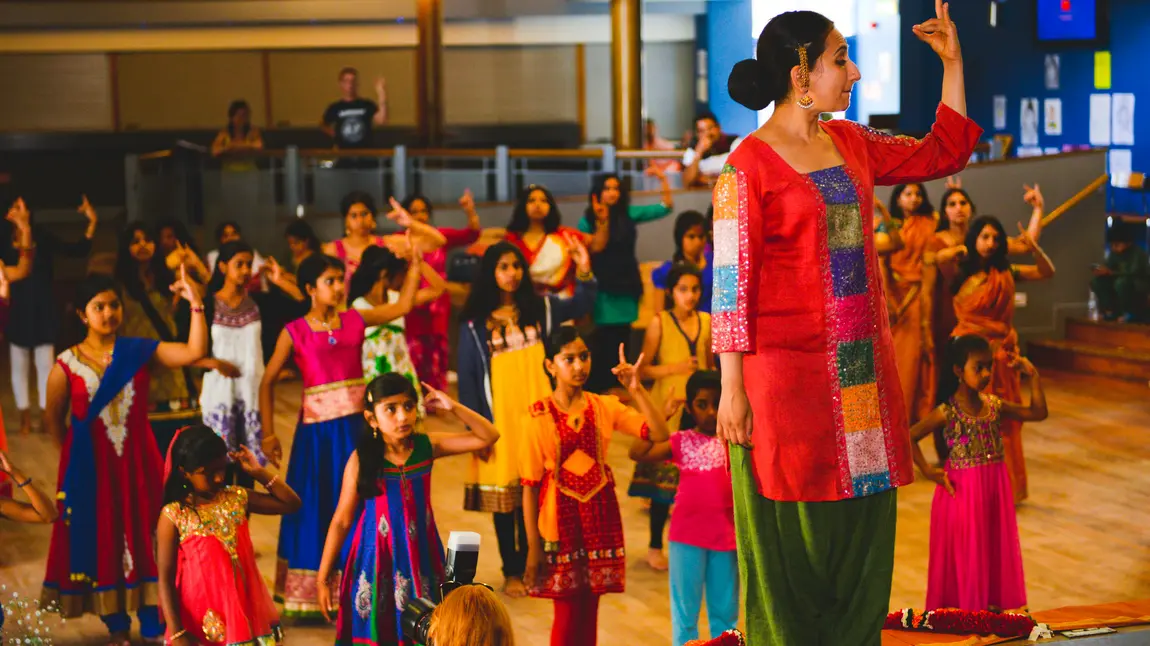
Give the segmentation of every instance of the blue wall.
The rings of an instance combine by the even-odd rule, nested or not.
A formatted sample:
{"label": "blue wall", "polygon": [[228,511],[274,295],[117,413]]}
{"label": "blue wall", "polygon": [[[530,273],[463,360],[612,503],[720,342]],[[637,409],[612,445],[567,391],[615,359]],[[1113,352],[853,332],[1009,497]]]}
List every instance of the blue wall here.
{"label": "blue wall", "polygon": [[754,56],[754,39],[751,35],[752,13],[750,0],[711,0],[707,5],[707,14],[701,22],[704,27],[699,33],[699,47],[707,49],[708,98],[709,108],[718,118],[725,132],[745,135],[757,129],[756,113],[734,102],[729,96],[727,90],[727,80],[733,66],[739,61]]}
{"label": "blue wall", "polygon": [[[989,26],[989,0],[965,0],[951,3],[951,15],[957,25],[964,52],[968,112],[991,136],[993,130],[993,95],[1007,96],[1007,130],[1019,144],[1020,99],[1027,97],[1045,98],[1062,99],[1063,135],[1047,136],[1040,127],[1039,144],[1042,148],[1089,144],[1089,96],[1093,93],[1133,93],[1137,96],[1135,108],[1135,146],[1132,153],[1134,171],[1150,172],[1150,76],[1146,71],[1150,61],[1143,50],[1150,39],[1150,3],[1145,0],[1110,0],[1110,50],[1112,54],[1112,86],[1110,90],[1094,89],[1094,48],[1050,48],[1035,41],[1035,0],[1007,0],[999,4],[997,28]],[[934,0],[902,0],[902,49],[901,128],[909,133],[928,131],[940,96],[942,69],[937,57],[911,33],[910,26],[934,16]],[[1049,52],[1061,55],[1061,81],[1059,90],[1044,89],[1044,58]],[[1115,210],[1140,210],[1141,198],[1126,191],[1113,192]]]}

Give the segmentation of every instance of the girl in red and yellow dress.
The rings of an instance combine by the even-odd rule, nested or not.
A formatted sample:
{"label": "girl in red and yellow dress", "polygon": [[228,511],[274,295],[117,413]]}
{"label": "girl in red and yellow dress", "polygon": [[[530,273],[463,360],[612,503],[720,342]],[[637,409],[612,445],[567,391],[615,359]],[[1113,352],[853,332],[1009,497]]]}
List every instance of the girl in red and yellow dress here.
{"label": "girl in red and yellow dress", "polygon": [[528,559],[523,579],[532,597],[554,599],[555,615],[550,642],[552,646],[595,646],[599,596],[624,591],[625,569],[624,540],[614,477],[605,460],[612,432],[616,430],[657,443],[669,437],[665,420],[640,382],[641,355],[634,365],[626,362],[621,344],[619,350],[620,363],[612,371],[632,396],[639,410],[629,408],[613,396],[599,396],[582,390],[591,370],[590,350],[576,328],[562,325],[549,338],[544,366],[555,385],[553,395],[531,405],[520,454],[524,513],[528,536]]}
{"label": "girl in red and yellow dress", "polygon": [[62,447],[59,470],[60,517],[53,527],[40,606],[54,604],[65,619],[95,613],[106,624],[112,646],[130,646],[131,620],[127,612],[137,612],[144,641],[155,644],[164,632],[157,610],[158,595],[154,536],[161,509],[162,459],[148,419],[149,365],[153,362],[174,370],[191,364],[206,355],[208,334],[199,293],[187,280],[184,269],[169,290],[190,302],[191,322],[187,344],[119,336],[123,314],[120,288],[110,275],[93,274],[79,284],[74,302],[88,330],[84,340],[61,354],[49,375],[45,427]]}
{"label": "girl in red and yellow dress", "polygon": [[[281,515],[297,512],[303,503],[294,490],[261,466],[257,457],[246,445],[229,454],[226,442],[207,426],[199,425],[177,431],[165,461],[164,505],[157,529],[159,596],[167,627],[166,643],[172,646],[192,646],[205,643],[218,643],[233,646],[269,646],[282,642],[278,612],[257,567],[248,521],[248,514]],[[249,477],[261,483],[269,493],[261,494],[239,486],[227,486],[229,466],[234,462]]]}

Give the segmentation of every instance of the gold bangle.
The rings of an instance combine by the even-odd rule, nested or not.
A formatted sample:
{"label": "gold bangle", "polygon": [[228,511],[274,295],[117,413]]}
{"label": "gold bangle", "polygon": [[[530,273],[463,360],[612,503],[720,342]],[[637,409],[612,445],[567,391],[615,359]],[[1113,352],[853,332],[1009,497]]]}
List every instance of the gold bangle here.
{"label": "gold bangle", "polygon": [[578,272],[576,275],[576,279],[581,282],[588,282],[594,279],[594,274],[590,271],[586,272]]}
{"label": "gold bangle", "polygon": [[270,489],[279,479],[279,474],[277,474],[264,485],[265,489],[271,490]]}
{"label": "gold bangle", "polygon": [[187,629],[184,629],[174,634],[167,639],[167,644],[171,644],[181,637],[187,634]]}

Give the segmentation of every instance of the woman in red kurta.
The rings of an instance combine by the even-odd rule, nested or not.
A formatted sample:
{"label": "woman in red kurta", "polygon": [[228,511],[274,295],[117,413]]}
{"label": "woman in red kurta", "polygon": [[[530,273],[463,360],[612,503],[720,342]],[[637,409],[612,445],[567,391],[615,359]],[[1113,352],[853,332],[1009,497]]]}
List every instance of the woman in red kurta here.
{"label": "woman in red kurta", "polygon": [[890,595],[896,507],[895,488],[913,481],[906,413],[896,367],[871,224],[874,185],[916,182],[955,173],[966,165],[981,130],[966,117],[961,60],[954,26],[940,1],[937,18],[913,29],[944,61],[943,98],[931,133],[922,140],[885,135],[849,121],[820,121],[819,113],[845,110],[859,71],[848,58],[845,39],[823,15],[803,11],[780,14],[769,22],[758,41],[758,58],[737,63],[728,82],[733,99],[755,110],[777,103],[771,119],[731,154],[714,193],[715,280],[712,313],[714,352],[720,356],[724,383],[719,412],[719,436],[747,448],[731,448],[740,568],[746,595],[747,644],[878,645]]}

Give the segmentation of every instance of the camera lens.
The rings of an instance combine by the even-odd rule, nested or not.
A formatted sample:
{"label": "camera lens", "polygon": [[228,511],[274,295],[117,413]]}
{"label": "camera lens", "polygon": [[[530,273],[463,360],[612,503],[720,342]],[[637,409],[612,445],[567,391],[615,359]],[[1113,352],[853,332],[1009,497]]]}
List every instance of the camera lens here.
{"label": "camera lens", "polygon": [[436,605],[433,601],[425,598],[417,598],[406,603],[401,615],[401,627],[405,640],[418,644],[429,645],[428,632],[430,625],[430,619]]}

